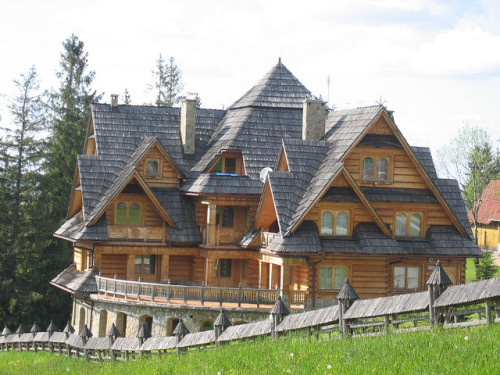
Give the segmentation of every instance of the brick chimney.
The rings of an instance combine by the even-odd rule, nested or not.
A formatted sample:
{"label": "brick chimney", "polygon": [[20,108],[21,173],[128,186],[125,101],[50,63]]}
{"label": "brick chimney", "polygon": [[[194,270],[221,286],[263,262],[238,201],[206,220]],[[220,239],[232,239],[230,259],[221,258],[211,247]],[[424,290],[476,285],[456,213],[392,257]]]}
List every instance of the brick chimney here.
{"label": "brick chimney", "polygon": [[318,140],[322,138],[325,134],[325,125],[326,117],[327,113],[326,102],[319,99],[309,99],[303,102],[302,140]]}
{"label": "brick chimney", "polygon": [[195,154],[195,143],[196,121],[197,99],[183,99],[181,102],[181,119],[180,128],[182,144],[184,149],[185,154]]}

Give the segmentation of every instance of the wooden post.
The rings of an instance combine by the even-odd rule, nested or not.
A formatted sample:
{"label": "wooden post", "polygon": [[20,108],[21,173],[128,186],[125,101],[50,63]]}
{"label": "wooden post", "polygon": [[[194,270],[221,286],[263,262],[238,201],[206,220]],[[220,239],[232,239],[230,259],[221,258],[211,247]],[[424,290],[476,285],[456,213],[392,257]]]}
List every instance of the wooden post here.
{"label": "wooden post", "polygon": [[152,285],[151,296],[151,301],[154,302],[155,298],[155,287],[156,286]]}
{"label": "wooden post", "polygon": [[388,315],[384,315],[384,326],[386,335],[388,332],[389,334],[389,328],[390,320]]}
{"label": "wooden post", "polygon": [[429,314],[430,326],[433,327],[434,327],[436,323],[435,320],[434,299],[434,286],[432,285],[428,285],[429,301]]}
{"label": "wooden post", "polygon": [[183,289],[183,300],[185,306],[187,303],[187,286],[184,286]]}
{"label": "wooden post", "polygon": [[491,299],[486,299],[485,302],[485,307],[486,323],[489,325],[493,324],[492,323],[492,318],[491,303]]}
{"label": "wooden post", "polygon": [[260,306],[260,289],[257,289],[256,294],[256,300],[257,308],[261,307]]}
{"label": "wooden post", "polygon": [[170,279],[168,279],[167,282],[167,303],[170,303]]}
{"label": "wooden post", "polygon": [[221,308],[223,304],[223,290],[224,289],[220,288],[219,293],[219,302]]}
{"label": "wooden post", "polygon": [[201,305],[204,306],[204,301],[205,285],[203,281],[201,284]]}
{"label": "wooden post", "polygon": [[105,294],[104,292],[105,296],[107,296],[107,278],[105,281],[105,287],[104,285],[105,290]]}
{"label": "wooden post", "polygon": [[139,276],[138,280],[137,289],[137,301],[141,300],[140,299],[140,284],[141,280]]}
{"label": "wooden post", "polygon": [[114,285],[113,296],[115,299],[116,295],[117,285],[116,278],[117,280],[117,274],[114,274]]}
{"label": "wooden post", "polygon": [[238,294],[238,307],[241,307],[242,291],[242,284],[240,281],[239,285]]}

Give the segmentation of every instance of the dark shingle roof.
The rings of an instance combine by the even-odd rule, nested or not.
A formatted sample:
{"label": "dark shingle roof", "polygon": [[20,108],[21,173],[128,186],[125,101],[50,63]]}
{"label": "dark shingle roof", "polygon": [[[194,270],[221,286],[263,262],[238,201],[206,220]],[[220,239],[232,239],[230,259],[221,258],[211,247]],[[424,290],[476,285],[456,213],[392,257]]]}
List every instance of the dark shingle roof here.
{"label": "dark shingle roof", "polygon": [[98,273],[97,269],[93,268],[86,271],[77,271],[74,265],[72,264],[64,270],[51,281],[50,284],[57,287],[72,293],[97,293],[97,286],[96,282],[95,277]]}
{"label": "dark shingle roof", "polygon": [[192,174],[186,184],[181,189],[183,192],[199,194],[214,195],[252,194],[257,195],[261,193],[263,186],[262,182],[257,179],[253,179],[247,176],[236,176],[225,174],[207,173],[202,173],[194,177],[194,174]]}
{"label": "dark shingle roof", "polygon": [[231,106],[230,109],[246,107],[268,107],[291,108],[302,108],[302,102],[312,95],[309,90],[303,86],[297,78],[282,64],[280,59],[276,65],[254,86]]}

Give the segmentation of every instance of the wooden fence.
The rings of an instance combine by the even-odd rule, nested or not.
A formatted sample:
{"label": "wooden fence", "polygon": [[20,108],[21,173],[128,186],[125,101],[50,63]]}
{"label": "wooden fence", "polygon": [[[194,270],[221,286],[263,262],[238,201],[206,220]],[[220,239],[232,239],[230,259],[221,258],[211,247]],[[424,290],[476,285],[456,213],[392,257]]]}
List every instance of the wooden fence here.
{"label": "wooden fence", "polygon": [[[327,334],[330,339],[333,332],[337,338],[353,335],[375,335],[403,330],[429,329],[437,325],[447,328],[496,323],[500,323],[500,278],[467,284],[448,287],[441,285],[438,294],[430,286],[429,291],[363,300],[351,300],[339,298],[339,305],[289,315],[290,313],[279,297],[270,313],[270,319],[254,323],[232,326],[222,310],[219,316],[214,323],[214,330],[195,333],[189,333],[181,321],[174,332],[176,336],[164,337],[149,337],[145,324],[136,338],[121,338],[113,323],[108,337],[92,337],[86,326],[78,336],[68,323],[63,332],[56,332],[52,323],[46,332],[40,332],[36,323],[28,334],[21,327],[13,334],[6,326],[0,335],[0,351],[16,350],[25,351],[48,351],[95,360],[111,359],[116,360],[126,360],[137,357],[185,352],[195,349],[211,348],[237,341],[266,336],[278,337],[296,331],[304,333],[308,338]],[[349,295],[341,291],[338,296]],[[353,290],[350,295],[357,295]],[[346,279],[346,285],[350,288]]]}

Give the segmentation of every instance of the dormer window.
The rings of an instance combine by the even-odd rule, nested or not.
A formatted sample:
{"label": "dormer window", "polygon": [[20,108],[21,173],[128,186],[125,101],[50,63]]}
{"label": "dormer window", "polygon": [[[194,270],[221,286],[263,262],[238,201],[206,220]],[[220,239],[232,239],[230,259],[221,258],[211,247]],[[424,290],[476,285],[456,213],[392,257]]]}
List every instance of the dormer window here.
{"label": "dormer window", "polygon": [[150,159],[147,161],[146,168],[146,176],[157,176],[161,175],[159,173],[160,168],[159,167],[159,161],[156,159]]}
{"label": "dormer window", "polygon": [[242,158],[241,152],[236,151],[232,150],[233,151],[223,151],[221,155],[211,168],[208,169],[207,172],[212,173],[218,173],[231,174],[244,175],[243,159]]}
{"label": "dormer window", "polygon": [[347,211],[340,210],[342,211],[323,211],[321,218],[321,236],[344,236],[348,235],[349,231],[349,215]]}
{"label": "dormer window", "polygon": [[412,213],[398,212],[396,215],[396,236],[409,237],[417,237],[422,236],[422,214],[418,213]]}
{"label": "dormer window", "polygon": [[362,180],[366,182],[366,181],[383,182],[389,182],[391,178],[390,171],[390,159],[384,156],[378,157],[372,156],[368,156],[363,158],[362,167]]}
{"label": "dormer window", "polygon": [[134,225],[141,224],[141,207],[140,203],[136,202],[127,202],[121,201],[116,203],[115,210],[115,224],[130,224]]}

